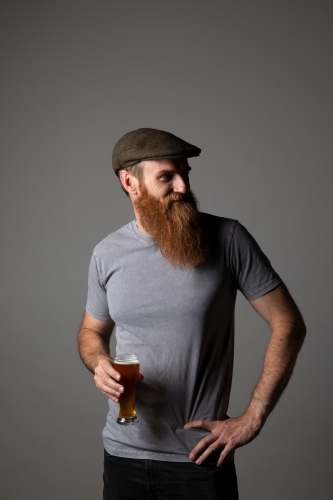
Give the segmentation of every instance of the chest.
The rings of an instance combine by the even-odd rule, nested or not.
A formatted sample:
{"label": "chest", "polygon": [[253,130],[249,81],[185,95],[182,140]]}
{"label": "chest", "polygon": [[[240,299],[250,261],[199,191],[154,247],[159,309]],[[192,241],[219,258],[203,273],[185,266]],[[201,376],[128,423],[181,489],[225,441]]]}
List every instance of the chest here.
{"label": "chest", "polygon": [[118,325],[126,325],[127,330],[132,324],[136,329],[150,321],[161,324],[197,322],[202,323],[210,312],[221,310],[234,300],[235,291],[231,277],[224,262],[223,255],[203,266],[190,270],[184,270],[174,269],[161,255],[157,249],[152,252],[137,251],[126,258],[121,258],[107,270],[107,280],[105,284],[110,315]]}

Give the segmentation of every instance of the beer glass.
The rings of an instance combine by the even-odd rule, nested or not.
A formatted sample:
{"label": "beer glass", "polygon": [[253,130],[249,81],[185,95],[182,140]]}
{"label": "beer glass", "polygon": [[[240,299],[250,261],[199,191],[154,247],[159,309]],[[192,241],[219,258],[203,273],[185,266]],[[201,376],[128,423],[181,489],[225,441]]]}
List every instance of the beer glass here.
{"label": "beer glass", "polygon": [[117,423],[123,425],[132,425],[137,423],[139,419],[136,414],[135,406],[136,390],[139,374],[139,360],[137,356],[125,354],[123,355],[119,355],[114,358],[114,368],[118,371],[121,376],[120,383],[125,388],[119,399],[119,412],[117,420]]}

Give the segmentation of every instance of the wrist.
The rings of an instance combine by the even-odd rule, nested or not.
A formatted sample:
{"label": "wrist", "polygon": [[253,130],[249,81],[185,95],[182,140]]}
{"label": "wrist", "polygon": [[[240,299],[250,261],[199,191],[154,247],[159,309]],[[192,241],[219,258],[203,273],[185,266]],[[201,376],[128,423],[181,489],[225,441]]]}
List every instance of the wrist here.
{"label": "wrist", "polygon": [[268,417],[269,414],[268,407],[260,401],[253,399],[252,399],[245,413],[250,419],[253,426],[259,431],[263,426]]}
{"label": "wrist", "polygon": [[103,363],[105,359],[107,362],[111,362],[113,365],[113,359],[109,354],[102,352],[101,353],[97,353],[94,360],[94,367],[93,371],[95,372],[96,368],[102,363]]}

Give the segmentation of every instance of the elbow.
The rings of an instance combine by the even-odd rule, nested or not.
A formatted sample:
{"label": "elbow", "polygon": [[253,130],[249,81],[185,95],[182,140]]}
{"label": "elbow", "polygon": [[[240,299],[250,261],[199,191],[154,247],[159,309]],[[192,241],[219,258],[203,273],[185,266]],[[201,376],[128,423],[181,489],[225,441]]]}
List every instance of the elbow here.
{"label": "elbow", "polygon": [[302,321],[301,334],[303,338],[303,342],[305,338],[305,336],[306,338],[307,330],[306,326],[303,319]]}
{"label": "elbow", "polygon": [[299,313],[294,329],[294,333],[297,338],[299,342],[299,347],[301,347],[305,339],[307,333],[307,329],[305,323],[301,314]]}

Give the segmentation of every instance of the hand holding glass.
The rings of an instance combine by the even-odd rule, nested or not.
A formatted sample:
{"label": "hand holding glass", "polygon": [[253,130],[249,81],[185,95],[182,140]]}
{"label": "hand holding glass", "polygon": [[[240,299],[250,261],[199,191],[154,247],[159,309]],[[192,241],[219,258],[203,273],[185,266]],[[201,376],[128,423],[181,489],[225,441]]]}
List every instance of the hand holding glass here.
{"label": "hand holding glass", "polygon": [[119,399],[119,414],[117,419],[117,423],[123,425],[131,425],[136,424],[139,420],[136,414],[135,405],[136,393],[136,389],[139,378],[139,369],[140,371],[139,359],[134,355],[126,355],[119,355],[114,358],[114,368],[118,371],[121,376],[120,382],[123,386],[124,390]]}

